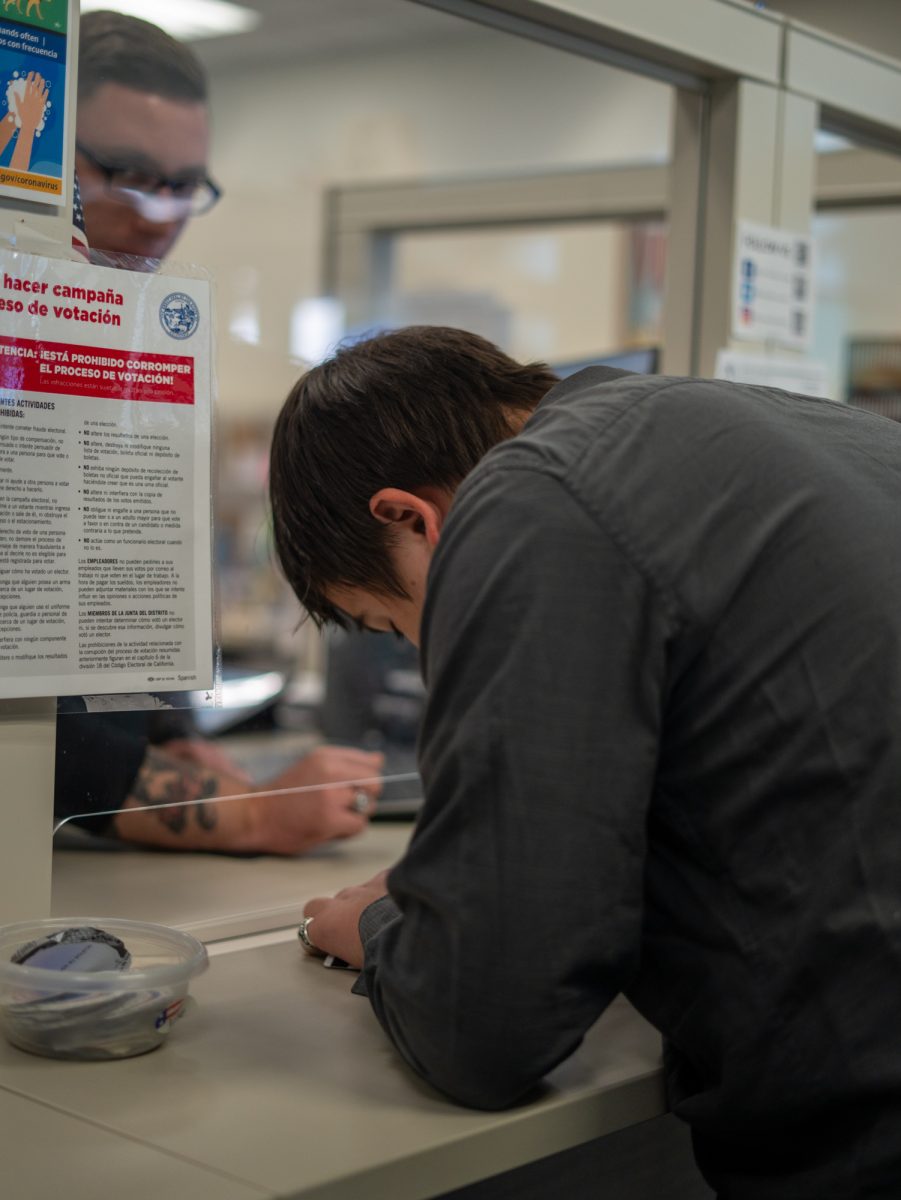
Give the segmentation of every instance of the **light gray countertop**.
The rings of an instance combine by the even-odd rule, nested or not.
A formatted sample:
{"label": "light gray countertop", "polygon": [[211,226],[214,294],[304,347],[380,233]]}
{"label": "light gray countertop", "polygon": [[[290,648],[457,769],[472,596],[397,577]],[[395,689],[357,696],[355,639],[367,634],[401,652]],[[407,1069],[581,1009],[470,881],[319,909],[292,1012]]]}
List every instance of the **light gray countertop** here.
{"label": "light gray countertop", "polygon": [[81,916],[101,913],[184,928],[206,942],[298,924],[306,898],[330,894],[342,887],[362,882],[400,857],[410,837],[413,825],[397,822],[370,825],[364,834],[354,839],[328,844],[301,858],[254,857],[238,858],[214,854],[136,850],[64,849],[54,853],[52,884],[52,916]]}
{"label": "light gray countertop", "polygon": [[[147,1056],[105,1063],[77,1063],[32,1057],[4,1043],[0,1048],[0,1096],[15,1094],[90,1123],[93,1130],[110,1131],[269,1196],[301,1196],[314,1200],[419,1200],[663,1113],[658,1037],[622,1000],[615,1003],[592,1031],[583,1048],[550,1076],[539,1099],[509,1112],[479,1114],[443,1100],[407,1070],[379,1028],[365,1000],[350,993],[352,973],[325,970],[319,961],[304,956],[294,937],[276,943],[214,954],[209,972],[193,983],[198,1008],[176,1024],[167,1044]],[[64,1181],[75,1164],[70,1159],[59,1173],[58,1192],[28,1192],[36,1200],[70,1194]],[[47,1154],[41,1120],[30,1136],[32,1154]]]}
{"label": "light gray countertop", "polygon": [[658,1116],[665,1111],[658,1035],[623,1000],[615,1002],[589,1034],[582,1048],[550,1076],[536,1099],[509,1112],[483,1113],[459,1108],[432,1091],[406,1068],[379,1027],[365,999],[351,995],[352,973],[327,969],[301,952],[293,927],[305,899],[366,878],[402,853],[409,827],[373,826],[363,837],[303,860],[241,859],[195,855],[69,851],[57,856],[53,906],[59,914],[103,916],[103,912],[190,927],[213,939],[210,970],[191,985],[197,1008],[175,1025],[168,1042],[147,1056],[111,1062],[82,1063],[36,1058],[0,1042],[0,1150],[6,1163],[4,1193],[11,1200],[90,1200],[115,1189],[136,1200],[165,1195],[180,1200],[230,1200],[252,1195],[319,1200],[422,1200]]}

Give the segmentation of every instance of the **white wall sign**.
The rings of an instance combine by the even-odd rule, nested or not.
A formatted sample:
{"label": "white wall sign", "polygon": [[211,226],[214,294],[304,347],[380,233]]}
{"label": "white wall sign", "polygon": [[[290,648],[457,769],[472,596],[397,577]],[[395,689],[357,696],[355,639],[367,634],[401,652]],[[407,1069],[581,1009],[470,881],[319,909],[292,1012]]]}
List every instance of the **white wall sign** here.
{"label": "white wall sign", "polygon": [[733,276],[732,336],[737,339],[770,342],[792,349],[806,349],[811,343],[813,307],[812,243],[810,237],[775,228],[742,221],[738,225]]}
{"label": "white wall sign", "polygon": [[205,688],[212,682],[210,438],[211,434],[210,297],[207,282],[116,270],[0,250],[0,697]]}
{"label": "white wall sign", "polygon": [[823,363],[800,357],[775,357],[767,355],[743,354],[727,350],[720,350],[717,355],[715,373],[716,378],[730,381],[771,387],[802,394],[829,398],[827,366]]}

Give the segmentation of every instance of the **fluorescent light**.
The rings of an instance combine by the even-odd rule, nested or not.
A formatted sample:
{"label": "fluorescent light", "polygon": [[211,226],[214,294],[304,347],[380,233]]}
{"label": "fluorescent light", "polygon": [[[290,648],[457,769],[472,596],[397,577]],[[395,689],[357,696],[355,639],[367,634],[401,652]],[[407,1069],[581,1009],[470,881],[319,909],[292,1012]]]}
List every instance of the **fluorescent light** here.
{"label": "fluorescent light", "polygon": [[236,341],[250,345],[259,345],[261,336],[259,312],[253,300],[243,300],[234,307],[229,324],[229,332]]}
{"label": "fluorescent light", "polygon": [[143,19],[159,26],[175,38],[185,41],[247,32],[260,24],[260,14],[245,6],[226,0],[81,0],[81,12],[100,9],[112,10]]}
{"label": "fluorescent light", "polygon": [[315,366],[333,352],[345,331],[345,310],[342,302],[330,297],[315,297],[298,302],[291,311],[289,353],[292,358],[301,360]]}
{"label": "fluorescent light", "polygon": [[822,130],[816,130],[814,137],[814,144],[816,153],[831,153],[853,148],[853,143],[845,137]]}

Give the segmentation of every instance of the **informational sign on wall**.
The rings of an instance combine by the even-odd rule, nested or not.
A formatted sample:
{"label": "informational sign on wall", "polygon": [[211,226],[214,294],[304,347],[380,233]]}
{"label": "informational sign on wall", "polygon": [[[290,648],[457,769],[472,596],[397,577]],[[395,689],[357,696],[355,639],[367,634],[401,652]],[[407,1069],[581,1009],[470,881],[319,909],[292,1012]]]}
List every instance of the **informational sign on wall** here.
{"label": "informational sign on wall", "polygon": [[795,358],[787,356],[779,357],[760,354],[739,353],[722,349],[717,355],[715,375],[717,379],[770,387],[811,396],[830,398],[828,394],[828,373],[824,363],[799,356]]}
{"label": "informational sign on wall", "polygon": [[738,339],[770,343],[793,349],[807,349],[811,342],[813,307],[812,244],[810,237],[744,221],[739,223],[735,249],[732,336]]}
{"label": "informational sign on wall", "polygon": [[3,0],[0,15],[0,195],[41,203],[59,205],[65,200],[67,187],[63,169],[66,112],[67,38],[68,0]]}
{"label": "informational sign on wall", "polygon": [[210,439],[211,435],[210,298],[207,282],[121,271],[0,250],[0,690],[2,698],[60,694],[200,689],[212,682]]}

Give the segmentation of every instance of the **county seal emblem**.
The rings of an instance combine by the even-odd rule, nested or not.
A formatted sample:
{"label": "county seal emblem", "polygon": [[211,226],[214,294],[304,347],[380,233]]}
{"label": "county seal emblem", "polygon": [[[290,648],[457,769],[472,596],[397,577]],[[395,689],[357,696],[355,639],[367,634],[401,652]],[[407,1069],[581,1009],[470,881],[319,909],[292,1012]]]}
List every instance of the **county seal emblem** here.
{"label": "county seal emblem", "polygon": [[168,294],[161,303],[159,313],[160,321],[163,328],[170,337],[181,340],[191,337],[199,326],[200,316],[197,304],[188,294],[178,292]]}

